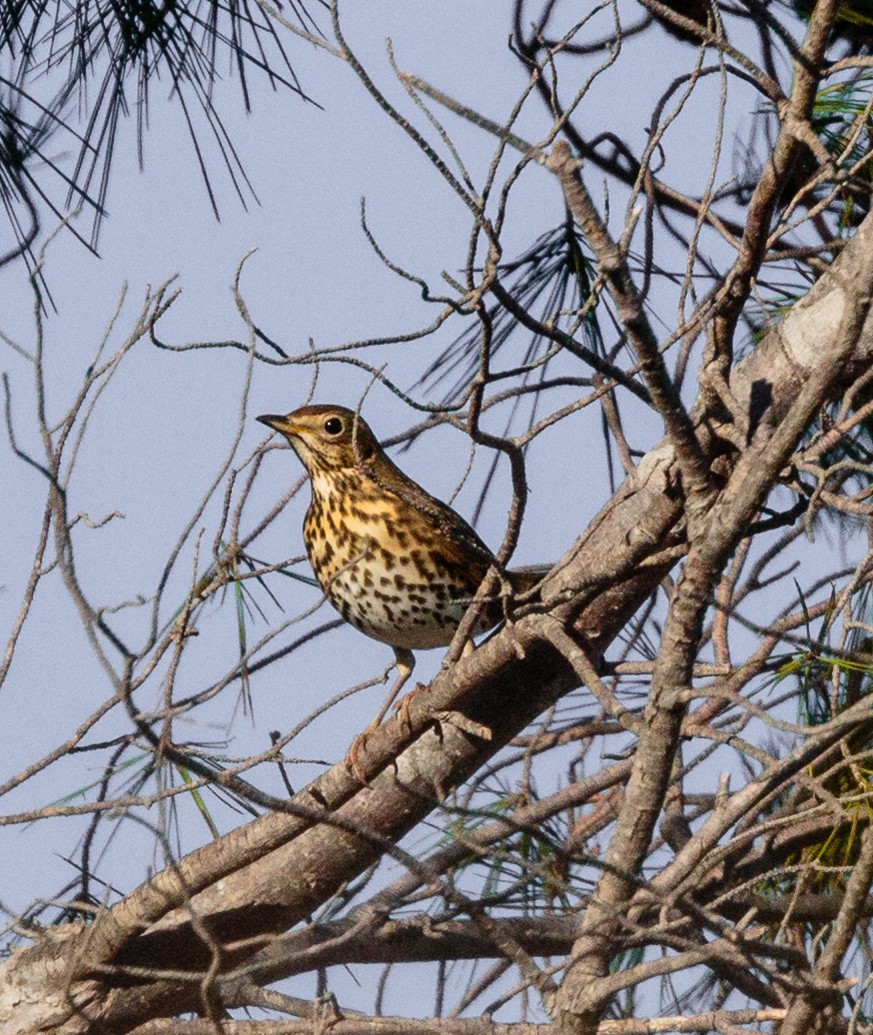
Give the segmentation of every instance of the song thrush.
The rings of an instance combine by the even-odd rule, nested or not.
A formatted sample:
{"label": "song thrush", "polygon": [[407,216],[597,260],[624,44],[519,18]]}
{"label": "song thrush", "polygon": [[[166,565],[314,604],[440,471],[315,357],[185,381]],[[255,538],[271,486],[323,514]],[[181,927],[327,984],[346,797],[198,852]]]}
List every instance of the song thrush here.
{"label": "song thrush", "polygon": [[[466,520],[406,476],[385,454],[366,422],[351,410],[335,405],[306,406],[286,415],[262,415],[257,420],[285,436],[310,474],[312,496],[302,530],[311,566],[328,599],[347,621],[369,636],[393,647],[399,677],[372,727],[379,724],[415,665],[412,650],[448,646],[495,558]],[[501,620],[505,611],[499,581],[492,598],[484,604],[473,633],[485,631]],[[544,575],[543,569],[523,569],[508,573],[502,581],[518,593],[533,587]]]}

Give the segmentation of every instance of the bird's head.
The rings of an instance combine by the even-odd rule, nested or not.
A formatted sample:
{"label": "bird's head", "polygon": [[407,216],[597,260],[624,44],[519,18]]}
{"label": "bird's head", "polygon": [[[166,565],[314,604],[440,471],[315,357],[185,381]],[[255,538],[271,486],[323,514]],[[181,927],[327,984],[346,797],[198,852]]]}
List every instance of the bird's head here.
{"label": "bird's head", "polygon": [[286,415],[269,414],[258,416],[257,420],[285,436],[311,475],[322,472],[336,472],[344,469],[357,468],[373,459],[379,452],[379,446],[367,423],[352,410],[336,405],[315,405],[303,407]]}

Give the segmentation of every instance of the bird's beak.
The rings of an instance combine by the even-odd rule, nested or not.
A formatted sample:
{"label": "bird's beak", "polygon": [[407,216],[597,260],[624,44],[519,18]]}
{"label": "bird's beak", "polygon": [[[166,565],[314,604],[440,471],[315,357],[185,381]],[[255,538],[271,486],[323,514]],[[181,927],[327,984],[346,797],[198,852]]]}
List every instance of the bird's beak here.
{"label": "bird's beak", "polygon": [[257,421],[264,424],[272,429],[281,433],[285,433],[291,430],[287,417],[283,415],[269,414],[257,416]]}

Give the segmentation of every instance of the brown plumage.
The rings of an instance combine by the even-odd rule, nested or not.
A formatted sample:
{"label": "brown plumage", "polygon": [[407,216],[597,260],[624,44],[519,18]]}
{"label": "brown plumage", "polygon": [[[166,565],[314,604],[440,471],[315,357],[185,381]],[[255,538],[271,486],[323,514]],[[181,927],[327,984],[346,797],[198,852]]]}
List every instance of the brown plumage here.
{"label": "brown plumage", "polygon": [[[348,408],[331,405],[307,406],[285,415],[263,415],[256,419],[285,436],[310,474],[312,497],[302,529],[311,566],[328,599],[347,621],[366,634],[393,647],[400,676],[375,724],[379,723],[414,665],[411,650],[447,646],[494,560],[492,553],[462,516],[414,483],[388,458],[365,421]],[[504,613],[503,600],[494,599],[486,605],[474,631],[479,633],[496,624]],[[520,592],[534,586],[544,571],[524,570],[508,575],[513,589]]]}

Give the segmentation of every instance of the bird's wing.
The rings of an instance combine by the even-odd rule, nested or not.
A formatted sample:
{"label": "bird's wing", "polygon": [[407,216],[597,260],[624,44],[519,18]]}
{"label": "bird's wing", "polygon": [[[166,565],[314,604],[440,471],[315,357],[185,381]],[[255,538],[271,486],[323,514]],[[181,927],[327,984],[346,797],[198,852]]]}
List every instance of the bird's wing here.
{"label": "bird's wing", "polygon": [[459,514],[446,504],[431,495],[404,474],[390,459],[383,455],[379,464],[366,467],[366,472],[381,488],[395,494],[432,524],[435,530],[442,534],[446,543],[444,551],[451,560],[462,564],[469,561],[469,553],[473,553],[482,559],[483,573],[494,560],[493,553],[473,529]]}

